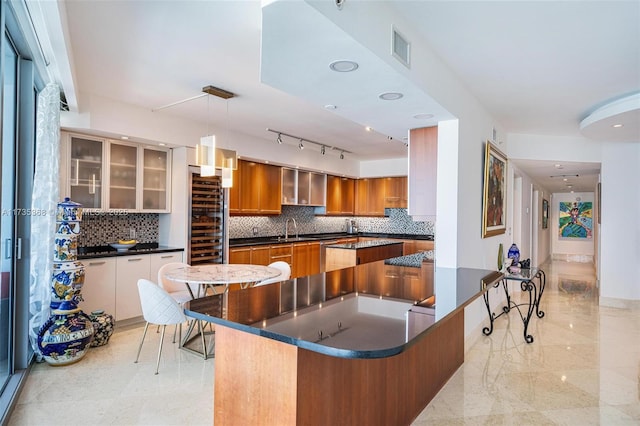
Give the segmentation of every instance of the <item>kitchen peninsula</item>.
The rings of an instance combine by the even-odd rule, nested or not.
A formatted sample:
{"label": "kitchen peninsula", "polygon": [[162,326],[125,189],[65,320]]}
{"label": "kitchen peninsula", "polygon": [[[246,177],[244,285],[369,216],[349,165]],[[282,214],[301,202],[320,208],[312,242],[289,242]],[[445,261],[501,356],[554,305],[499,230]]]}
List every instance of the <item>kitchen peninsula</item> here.
{"label": "kitchen peninsula", "polygon": [[326,259],[325,270],[328,271],[375,261],[401,256],[403,253],[403,243],[399,241],[394,241],[383,239],[350,243],[326,245]]}
{"label": "kitchen peninsula", "polygon": [[[489,270],[436,268],[425,257],[416,262],[414,254],[408,263],[399,258],[374,262],[195,300],[186,307],[188,315],[216,324],[216,354],[214,396],[214,424],[255,424],[270,418],[277,424],[364,424],[371,425],[410,424],[464,361],[464,307],[500,279],[503,275]],[[219,298],[227,297],[227,319],[220,318]],[[435,276],[436,300],[442,299],[443,304],[425,305],[430,300]]]}

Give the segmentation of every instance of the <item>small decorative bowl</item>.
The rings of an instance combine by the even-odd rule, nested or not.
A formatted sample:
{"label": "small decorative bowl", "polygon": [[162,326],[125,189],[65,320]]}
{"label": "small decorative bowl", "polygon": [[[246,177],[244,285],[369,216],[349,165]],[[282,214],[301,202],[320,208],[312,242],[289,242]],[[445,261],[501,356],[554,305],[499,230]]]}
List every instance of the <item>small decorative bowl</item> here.
{"label": "small decorative bowl", "polygon": [[119,252],[125,252],[136,245],[139,242],[135,241],[137,242],[123,244],[119,243],[110,243],[109,245],[115,249]]}

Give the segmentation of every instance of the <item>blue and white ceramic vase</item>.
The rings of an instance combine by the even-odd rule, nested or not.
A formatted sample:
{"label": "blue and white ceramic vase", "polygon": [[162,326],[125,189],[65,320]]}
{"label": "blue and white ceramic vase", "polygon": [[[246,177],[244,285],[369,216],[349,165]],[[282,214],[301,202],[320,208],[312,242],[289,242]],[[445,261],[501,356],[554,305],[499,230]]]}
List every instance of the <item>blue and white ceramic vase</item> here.
{"label": "blue and white ceramic vase", "polygon": [[514,242],[510,248],[509,248],[507,256],[508,258],[512,259],[512,261],[511,265],[514,266],[518,266],[519,261],[520,257],[520,252],[516,244]]}
{"label": "blue and white ceramic vase", "polygon": [[94,334],[94,326],[90,317],[83,313],[77,305],[82,301],[81,290],[84,283],[85,271],[84,265],[77,260],[77,239],[80,232],[80,223],[82,216],[82,206],[67,198],[57,206],[55,244],[53,255],[53,271],[50,284],[52,293],[50,305],[52,314],[44,325],[40,328],[37,341],[40,352],[44,360],[51,365],[65,365],[73,363],[81,359],[89,348]]}
{"label": "blue and white ceramic vase", "polygon": [[81,360],[85,355],[90,346],[94,333],[94,328],[91,319],[85,314],[71,301],[63,301],[57,308],[53,310],[52,314],[45,324],[40,328],[37,339],[38,347],[42,356],[47,363],[54,366],[68,365]]}

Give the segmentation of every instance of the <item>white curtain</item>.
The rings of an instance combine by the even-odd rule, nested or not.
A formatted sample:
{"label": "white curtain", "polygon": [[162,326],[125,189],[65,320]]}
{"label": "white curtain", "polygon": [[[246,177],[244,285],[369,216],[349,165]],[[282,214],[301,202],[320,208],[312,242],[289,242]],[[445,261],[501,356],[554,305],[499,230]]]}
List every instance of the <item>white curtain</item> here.
{"label": "white curtain", "polygon": [[32,347],[36,353],[40,354],[37,344],[37,334],[41,326],[46,322],[50,315],[51,283],[55,226],[56,219],[55,214],[59,197],[59,183],[60,119],[60,96],[59,87],[55,84],[48,84],[38,96],[37,115],[35,170],[32,198],[32,211],[47,211],[47,215],[32,215],[31,220],[30,284],[29,323],[30,327],[29,334]]}

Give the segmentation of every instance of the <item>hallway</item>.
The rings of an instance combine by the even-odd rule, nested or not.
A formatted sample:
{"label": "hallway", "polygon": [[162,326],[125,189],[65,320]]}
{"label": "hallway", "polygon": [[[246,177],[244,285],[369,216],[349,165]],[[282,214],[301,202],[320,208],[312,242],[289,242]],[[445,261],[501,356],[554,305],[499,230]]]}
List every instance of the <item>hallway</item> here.
{"label": "hallway", "polygon": [[[594,272],[592,264],[557,261],[543,266],[547,276],[547,286],[542,301],[545,318],[533,320],[529,330],[536,340],[531,344],[523,343],[521,322],[515,313],[499,317],[491,337],[481,336],[468,351],[463,365],[415,421],[414,425],[526,424],[547,425],[640,425],[640,313],[598,306]],[[213,373],[214,359],[204,360],[179,349],[166,338],[159,375],[153,375],[159,333],[151,333],[143,348],[140,364],[133,363],[142,327],[115,332],[108,345],[91,350],[80,363],[65,367],[53,367],[37,363],[33,368],[10,421],[9,425],[50,425],[62,423],[84,425],[212,425]]]}

